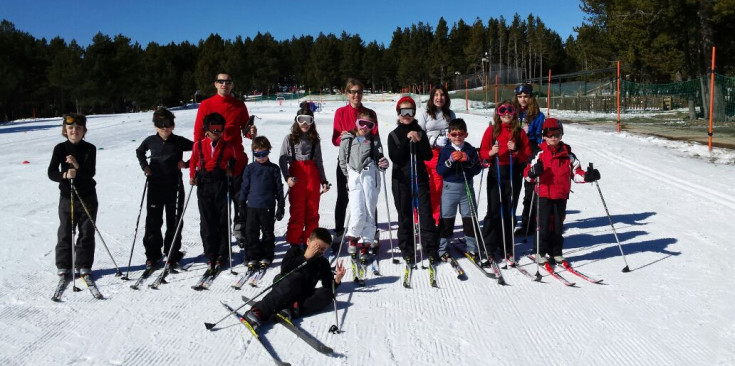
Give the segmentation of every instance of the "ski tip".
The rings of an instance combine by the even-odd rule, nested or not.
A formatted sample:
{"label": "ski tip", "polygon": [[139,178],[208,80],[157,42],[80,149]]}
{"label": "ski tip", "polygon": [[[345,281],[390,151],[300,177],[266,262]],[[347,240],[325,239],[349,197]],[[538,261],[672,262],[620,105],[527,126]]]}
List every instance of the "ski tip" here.
{"label": "ski tip", "polygon": [[214,328],[215,324],[211,323],[208,323],[206,322],[204,323],[207,330],[212,330],[210,329]]}

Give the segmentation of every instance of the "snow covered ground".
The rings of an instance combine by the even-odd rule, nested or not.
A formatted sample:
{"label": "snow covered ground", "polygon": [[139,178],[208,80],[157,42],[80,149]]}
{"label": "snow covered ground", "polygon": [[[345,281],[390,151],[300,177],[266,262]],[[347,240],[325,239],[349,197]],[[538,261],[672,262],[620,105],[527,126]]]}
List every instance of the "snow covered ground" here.
{"label": "snow covered ground", "polygon": [[[533,365],[735,365],[735,329],[733,280],[729,275],[735,255],[731,244],[735,226],[735,170],[732,151],[718,149],[709,154],[706,147],[566,123],[564,141],[572,145],[585,166],[592,161],[602,174],[600,185],[632,272],[621,273],[624,264],[595,185],[575,185],[567,208],[565,256],[581,271],[605,280],[598,286],[562,272],[578,286],[570,289],[547,275],[537,284],[515,270],[503,271],[509,286],[500,286],[460,258],[468,278],[460,282],[447,264],[439,265],[437,289],[429,287],[427,270],[416,270],[410,291],[399,284],[403,266],[390,263],[388,232],[382,232],[381,277],[369,276],[366,287],[355,287],[349,279],[338,289],[339,319],[344,333],[337,335],[327,332],[336,319],[331,308],[296,323],[336,350],[331,357],[316,352],[280,325],[264,327],[264,339],[282,360],[298,365]],[[241,295],[255,296],[262,288],[231,289],[236,277],[224,272],[208,291],[196,292],[190,288],[203,271],[195,194],[186,213],[183,235],[189,271],[174,275],[157,291],[146,287],[136,291],[115,275],[115,268],[98,237],[94,272],[106,300],[94,300],[88,292],[66,291],[60,304],[49,301],[55,284],[54,249],[57,225],[58,188],[45,174],[53,146],[62,140],[59,119],[14,122],[0,125],[0,143],[6,148],[0,159],[0,184],[6,192],[0,201],[2,246],[0,253],[0,365],[133,365],[272,364],[268,355],[234,318],[225,320],[218,331],[207,331],[202,322],[214,322],[226,315],[219,301],[239,306]],[[90,116],[87,140],[98,147],[96,180],[100,206],[97,224],[119,267],[126,271],[144,180],[133,151],[144,137],[154,132],[150,113]],[[268,136],[277,152],[298,108],[294,100],[280,106],[275,102],[248,103],[261,135]],[[334,112],[343,103],[327,102],[316,118],[322,141],[328,178],[334,180],[337,149],[329,143]],[[395,123],[394,103],[366,99],[365,104],[378,112],[383,142]],[[480,110],[468,115],[457,109],[470,126],[469,141],[477,146],[489,119]],[[333,228],[333,209],[336,196],[334,189],[321,197],[321,226]],[[177,111],[177,133],[191,138],[196,110]],[[140,274],[144,260],[141,223],[132,263],[132,278]],[[285,219],[276,224],[276,265],[284,253]],[[585,118],[552,110],[552,116],[566,120]],[[379,203],[379,220],[384,229],[386,221],[382,194]],[[537,269],[527,258],[520,263],[532,273]],[[484,187],[479,211],[484,215],[486,205]],[[263,284],[269,284],[277,270],[270,269]],[[518,241],[517,251],[526,251],[531,246]]]}

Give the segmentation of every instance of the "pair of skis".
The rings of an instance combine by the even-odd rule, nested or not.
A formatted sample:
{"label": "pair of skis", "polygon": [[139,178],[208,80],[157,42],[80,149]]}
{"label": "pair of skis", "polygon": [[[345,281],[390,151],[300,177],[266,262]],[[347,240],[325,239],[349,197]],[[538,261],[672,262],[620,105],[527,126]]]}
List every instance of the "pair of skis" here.
{"label": "pair of skis", "polygon": [[253,287],[257,287],[258,283],[263,277],[268,267],[261,265],[257,270],[255,266],[248,266],[246,273],[240,276],[236,283],[231,286],[235,289],[240,290],[246,282]]}
{"label": "pair of skis", "polygon": [[[554,268],[549,261],[547,262],[541,267],[554,278],[560,281],[565,285],[571,287],[573,287],[577,284],[569,281],[560,275],[556,269],[560,266],[569,273],[570,273],[588,282],[596,284],[600,284],[603,280],[594,278],[587,275],[574,269],[566,260],[564,260]],[[535,255],[528,255],[528,258],[535,262]]]}
{"label": "pair of skis", "polygon": [[198,281],[191,288],[197,291],[208,289],[221,272],[222,270],[221,266],[217,266],[208,268]]}
{"label": "pair of skis", "polygon": [[[278,313],[276,316],[278,323],[284,326],[315,350],[323,354],[329,355],[334,352],[332,348],[327,346],[326,345],[309,334],[301,328],[297,326],[288,318]],[[260,335],[241,314],[222,301],[223,306],[248,329],[253,336],[262,346],[277,365],[291,365],[289,363],[279,360],[275,353],[270,348],[266,347]],[[244,296],[241,298],[247,303],[252,300]]]}
{"label": "pair of skis", "polygon": [[[403,279],[403,286],[408,289],[411,289],[411,279],[413,274],[413,270],[418,268],[415,264],[411,264],[406,262]],[[424,268],[429,270],[429,283],[431,287],[438,288],[438,285],[436,279],[436,264],[430,262],[429,266]]]}
{"label": "pair of skis", "polygon": [[[51,299],[56,302],[60,302],[63,294],[68,285],[70,281],[67,275],[60,275],[59,280],[56,287]],[[98,288],[94,280],[92,279],[91,274],[88,273],[79,277],[82,279],[82,280],[88,288],[90,292],[95,299],[104,299],[104,297]],[[73,291],[82,291],[75,286]]]}

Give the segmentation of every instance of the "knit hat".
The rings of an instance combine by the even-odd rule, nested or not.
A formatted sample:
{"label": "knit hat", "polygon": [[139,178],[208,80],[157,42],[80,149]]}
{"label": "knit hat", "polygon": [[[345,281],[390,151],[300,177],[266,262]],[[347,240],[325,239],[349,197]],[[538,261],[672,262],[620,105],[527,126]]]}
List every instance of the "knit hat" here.
{"label": "knit hat", "polygon": [[409,103],[411,104],[413,109],[415,110],[416,108],[416,104],[414,100],[409,96],[403,96],[403,97],[399,99],[396,105],[396,112],[399,112],[400,110],[400,105],[405,103]]}

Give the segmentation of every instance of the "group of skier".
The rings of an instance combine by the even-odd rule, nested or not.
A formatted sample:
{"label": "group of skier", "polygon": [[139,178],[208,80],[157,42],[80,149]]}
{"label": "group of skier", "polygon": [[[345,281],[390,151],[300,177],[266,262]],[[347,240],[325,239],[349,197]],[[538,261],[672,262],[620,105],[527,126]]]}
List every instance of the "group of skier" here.
{"label": "group of skier", "polygon": [[[392,166],[392,191],[398,218],[398,246],[409,270],[426,256],[432,270],[441,261],[457,263],[451,255],[453,247],[477,264],[505,261],[515,267],[514,229],[516,229],[516,209],[522,185],[525,184],[521,224],[515,234],[528,233],[529,227],[539,226],[538,262],[545,266],[548,261],[562,263],[562,228],[571,182],[593,182],[601,177],[596,169],[583,170],[570,147],[561,141],[563,126],[554,118],[544,118],[533,95],[532,85],[522,84],[515,89],[515,98],[497,103],[492,124],[484,131],[479,150],[467,142],[468,127],[450,108],[450,99],[446,87],[437,86],[431,90],[425,109],[419,110],[409,95],[399,99],[396,105],[397,124],[387,137],[387,156],[380,141],[377,114],[362,104],[364,85],[356,79],[348,79],[345,90],[348,103],[335,112],[332,143],[338,147],[334,238],[325,229],[318,228],[320,195],[330,189],[323,167],[321,140],[315,126],[314,114],[308,102],[300,105],[290,131],[282,142],[277,165],[269,160],[271,141],[259,135],[246,105],[232,95],[233,79],[226,73],[217,74],[214,82],[217,94],[201,102],[194,126],[194,141],[173,134],[175,117],[169,110],[159,109],[152,114],[156,133],[146,138],[135,152],[146,178],[147,199],[145,234],[146,270],[150,273],[165,257],[165,268],[175,270],[185,254],[181,251],[181,231],[186,199],[181,169],[189,168],[189,184],[196,187],[200,218],[200,233],[211,279],[223,268],[231,265],[230,207],[234,207],[234,235],[245,252],[244,260],[250,276],[257,269],[264,271],[274,259],[274,220],[281,220],[285,214],[285,200],[289,200],[289,218],[285,238],[291,247],[282,263],[281,282],[244,317],[257,325],[265,316],[284,308],[303,313],[302,310],[320,308],[332,297],[346,270],[339,262],[334,275],[322,259],[330,244],[336,257],[344,240],[354,263],[359,259],[363,264],[378,252],[377,203],[385,171]],[[86,117],[77,113],[64,116],[62,131],[67,140],[55,147],[48,171],[49,178],[60,183],[59,220],[56,265],[60,276],[88,275],[94,262],[94,221],[97,210],[94,175],[96,148],[82,139],[86,131]],[[472,179],[487,168],[487,211],[481,226]],[[462,218],[464,246],[452,240],[457,209]],[[241,137],[252,138],[252,162],[249,165]],[[301,275],[291,275],[294,269],[307,262],[312,269]],[[320,278],[329,295],[312,290]],[[183,152],[192,150],[191,161],[183,161]],[[165,209],[166,235],[160,233]],[[79,236],[72,251],[73,237],[78,226]],[[86,213],[79,214],[75,207],[84,206]],[[309,290],[293,290],[300,285]],[[410,277],[403,279],[408,288]]]}

